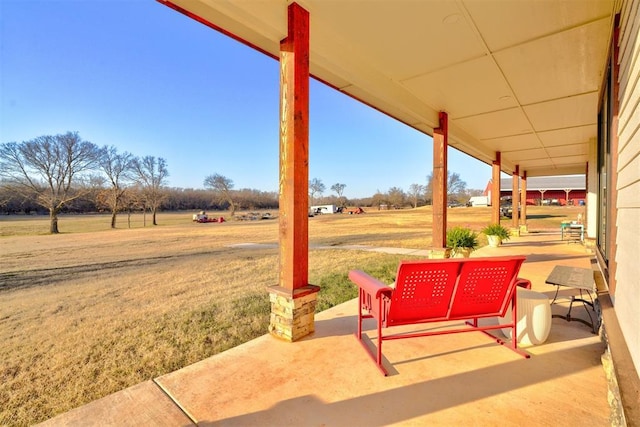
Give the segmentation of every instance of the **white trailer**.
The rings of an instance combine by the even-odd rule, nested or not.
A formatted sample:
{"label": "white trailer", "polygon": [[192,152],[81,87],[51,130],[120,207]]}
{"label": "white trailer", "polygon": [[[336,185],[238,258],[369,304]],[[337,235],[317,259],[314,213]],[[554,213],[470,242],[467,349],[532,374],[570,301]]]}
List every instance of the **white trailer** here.
{"label": "white trailer", "polygon": [[468,205],[475,207],[478,206],[490,206],[489,196],[472,196],[469,200]]}
{"label": "white trailer", "polygon": [[314,215],[325,214],[334,214],[338,211],[336,205],[331,204],[333,205],[323,205],[311,206],[310,211],[310,213]]}

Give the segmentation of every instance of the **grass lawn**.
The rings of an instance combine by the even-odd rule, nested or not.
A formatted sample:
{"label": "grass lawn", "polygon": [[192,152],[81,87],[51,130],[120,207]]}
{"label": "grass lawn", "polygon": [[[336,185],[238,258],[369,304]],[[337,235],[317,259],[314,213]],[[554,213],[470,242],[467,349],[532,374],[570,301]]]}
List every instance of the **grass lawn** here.
{"label": "grass lawn", "polygon": [[[111,230],[109,215],[61,216],[59,224],[61,235],[48,235],[48,217],[0,216],[0,392],[0,425],[30,425],[135,384],[175,370],[266,333],[270,306],[265,288],[277,283],[278,252],[272,245],[278,241],[278,220],[266,220],[200,224],[191,222],[191,212],[158,214],[159,226],[143,226],[142,215],[132,216],[129,229],[126,214],[118,217],[118,229]],[[398,262],[404,256],[340,249],[342,245],[384,246],[425,249],[431,246],[431,209],[368,212],[363,215],[324,215],[309,219],[309,244],[336,247],[309,251],[309,282],[320,285],[319,311],[357,296],[355,288],[347,279],[349,269],[360,268],[391,282]],[[561,220],[574,219],[585,208],[530,207],[529,230],[558,230]],[[468,226],[478,232],[490,220],[490,208],[449,208],[448,224]],[[235,243],[269,243],[262,249],[229,248]]]}

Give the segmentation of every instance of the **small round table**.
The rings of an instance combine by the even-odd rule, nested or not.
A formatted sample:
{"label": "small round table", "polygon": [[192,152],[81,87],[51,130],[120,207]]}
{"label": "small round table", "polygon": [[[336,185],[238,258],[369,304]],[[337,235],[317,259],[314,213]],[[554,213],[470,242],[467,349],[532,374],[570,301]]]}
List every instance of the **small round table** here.
{"label": "small round table", "polygon": [[[551,327],[552,317],[551,309],[548,297],[541,293],[519,287],[517,289],[517,327],[518,343],[525,345],[536,345],[544,343],[549,335]],[[511,307],[509,307],[504,317],[498,317],[499,324],[506,324],[511,322]],[[500,330],[507,338],[511,338],[511,328],[507,328]]]}

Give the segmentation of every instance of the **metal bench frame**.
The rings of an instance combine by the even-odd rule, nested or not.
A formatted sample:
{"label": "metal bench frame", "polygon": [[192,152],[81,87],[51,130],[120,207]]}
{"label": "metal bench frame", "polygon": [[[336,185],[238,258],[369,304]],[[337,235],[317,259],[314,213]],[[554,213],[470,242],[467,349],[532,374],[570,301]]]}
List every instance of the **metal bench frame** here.
{"label": "metal bench frame", "polygon": [[[398,268],[395,289],[359,270],[350,270],[349,277],[359,288],[359,301],[357,338],[385,376],[389,374],[382,362],[382,341],[466,332],[481,331],[527,359],[531,355],[517,348],[517,339],[513,339],[508,343],[487,332],[496,329],[512,328],[511,337],[517,337],[517,309],[516,286],[530,287],[530,281],[516,277],[524,260],[524,256],[498,257],[412,261],[402,261]],[[394,326],[457,321],[455,325],[443,329],[424,331],[386,334],[383,330]],[[374,318],[377,326],[377,351],[375,355],[362,340],[363,320]],[[506,324],[490,325],[478,325],[481,318],[504,316],[510,305],[512,309],[510,322]]]}

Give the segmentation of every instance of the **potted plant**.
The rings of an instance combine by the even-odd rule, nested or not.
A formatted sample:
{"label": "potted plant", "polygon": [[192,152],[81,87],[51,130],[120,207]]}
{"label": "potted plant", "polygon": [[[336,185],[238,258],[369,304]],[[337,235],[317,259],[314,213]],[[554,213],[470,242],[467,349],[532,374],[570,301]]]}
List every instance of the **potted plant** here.
{"label": "potted plant", "polygon": [[446,240],[447,247],[451,248],[451,256],[459,258],[462,257],[469,257],[470,253],[478,247],[478,234],[474,232],[470,229],[465,227],[457,226],[447,231]]}
{"label": "potted plant", "polygon": [[510,237],[510,233],[508,229],[499,224],[488,224],[481,232],[486,235],[488,240],[489,246],[494,247],[498,247],[502,242],[508,240]]}

